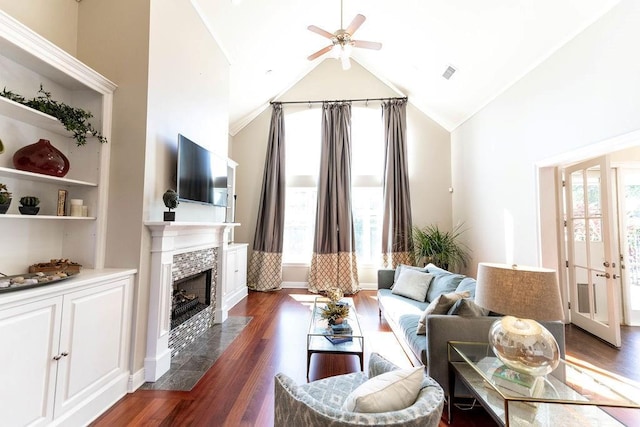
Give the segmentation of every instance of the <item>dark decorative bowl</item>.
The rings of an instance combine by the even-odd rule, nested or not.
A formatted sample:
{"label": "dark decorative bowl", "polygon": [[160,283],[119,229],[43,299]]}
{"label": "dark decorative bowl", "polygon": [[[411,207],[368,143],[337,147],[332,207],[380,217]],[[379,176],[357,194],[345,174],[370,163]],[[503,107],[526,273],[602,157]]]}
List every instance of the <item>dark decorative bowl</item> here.
{"label": "dark decorative bowl", "polygon": [[24,215],[36,215],[39,211],[40,207],[36,206],[20,206],[19,209],[20,213]]}

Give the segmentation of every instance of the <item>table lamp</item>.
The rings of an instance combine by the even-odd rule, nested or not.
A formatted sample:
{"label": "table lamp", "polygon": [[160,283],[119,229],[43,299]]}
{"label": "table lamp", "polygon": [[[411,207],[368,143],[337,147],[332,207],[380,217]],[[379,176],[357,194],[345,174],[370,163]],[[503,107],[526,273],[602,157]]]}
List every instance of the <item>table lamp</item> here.
{"label": "table lamp", "polygon": [[475,303],[491,311],[505,316],[493,323],[489,333],[489,341],[497,357],[508,367],[516,371],[536,376],[543,376],[554,370],[559,364],[560,353],[558,344],[554,337],[546,328],[536,321],[552,321],[564,319],[560,293],[555,270],[542,268],[489,263],[479,263],[478,267]]}

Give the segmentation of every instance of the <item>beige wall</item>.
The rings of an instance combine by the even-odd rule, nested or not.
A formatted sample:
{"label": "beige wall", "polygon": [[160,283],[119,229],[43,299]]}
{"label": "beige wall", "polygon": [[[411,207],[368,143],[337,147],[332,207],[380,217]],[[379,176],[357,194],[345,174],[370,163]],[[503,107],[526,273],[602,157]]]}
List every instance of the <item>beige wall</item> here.
{"label": "beige wall", "polygon": [[[407,111],[407,128],[409,167],[413,222],[420,226],[436,222],[443,228],[451,227],[451,196],[448,190],[451,185],[450,172],[450,137],[448,132],[409,104]],[[271,112],[270,107],[233,137],[232,148],[233,157],[239,164],[237,172],[237,213],[236,220],[243,225],[235,233],[236,242],[244,242],[253,243]],[[354,99],[398,96],[397,93],[355,62],[350,70],[342,71],[339,60],[327,59],[277,100],[284,101],[339,99]],[[307,280],[308,267],[284,266],[283,279],[290,282],[303,282]],[[376,268],[359,268],[360,282],[365,283],[376,283]],[[285,112],[308,107],[285,106]]]}
{"label": "beige wall", "polygon": [[119,87],[114,94],[110,179],[109,186],[108,228],[106,262],[107,267],[132,267],[138,269],[134,305],[133,358],[131,365],[133,373],[142,368],[146,342],[146,328],[148,308],[149,255],[144,238],[146,231],[143,223],[146,149],[147,116],[150,1],[111,0],[110,2],[86,1],[81,2],[79,17],[78,58],[116,83]]}
{"label": "beige wall", "polygon": [[78,10],[79,4],[74,0],[0,0],[0,9],[1,9],[45,38],[72,55],[76,56],[77,40]]}
{"label": "beige wall", "polygon": [[453,220],[465,221],[470,231],[465,235],[473,253],[473,275],[478,261],[511,262],[538,265],[543,259],[548,267],[556,268],[542,252],[556,251],[555,242],[538,240],[541,232],[538,220],[538,195],[555,190],[550,184],[538,189],[537,164],[548,164],[549,159],[591,146],[610,138],[640,129],[640,56],[632,54],[640,37],[640,2],[625,0],[452,133],[452,172],[455,191],[453,197]]}

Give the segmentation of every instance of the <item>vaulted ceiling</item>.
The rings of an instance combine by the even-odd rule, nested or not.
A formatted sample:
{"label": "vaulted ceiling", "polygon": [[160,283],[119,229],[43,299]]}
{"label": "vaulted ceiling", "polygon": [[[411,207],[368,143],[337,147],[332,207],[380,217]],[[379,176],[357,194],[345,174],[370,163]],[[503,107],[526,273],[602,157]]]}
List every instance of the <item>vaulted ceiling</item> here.
{"label": "vaulted ceiling", "polygon": [[[347,27],[356,14],[365,14],[366,20],[355,34],[355,39],[382,42],[382,50],[353,49],[351,57],[400,94],[408,96],[411,103],[450,132],[617,4],[619,0],[343,0],[342,28]],[[332,33],[341,27],[341,0],[191,0],[230,62],[230,131],[233,135],[265,108],[268,103],[298,82],[327,56],[308,62],[307,57],[331,42],[306,28],[312,24]],[[450,65],[457,70],[449,80],[441,76]]]}

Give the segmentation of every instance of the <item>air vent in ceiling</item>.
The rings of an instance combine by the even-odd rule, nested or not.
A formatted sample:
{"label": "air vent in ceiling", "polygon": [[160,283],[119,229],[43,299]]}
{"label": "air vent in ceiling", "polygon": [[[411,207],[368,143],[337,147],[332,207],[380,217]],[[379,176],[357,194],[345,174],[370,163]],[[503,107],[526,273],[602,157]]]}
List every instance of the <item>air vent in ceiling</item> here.
{"label": "air vent in ceiling", "polygon": [[449,80],[456,71],[456,69],[450,65],[449,65],[445,71],[442,76],[446,79]]}

